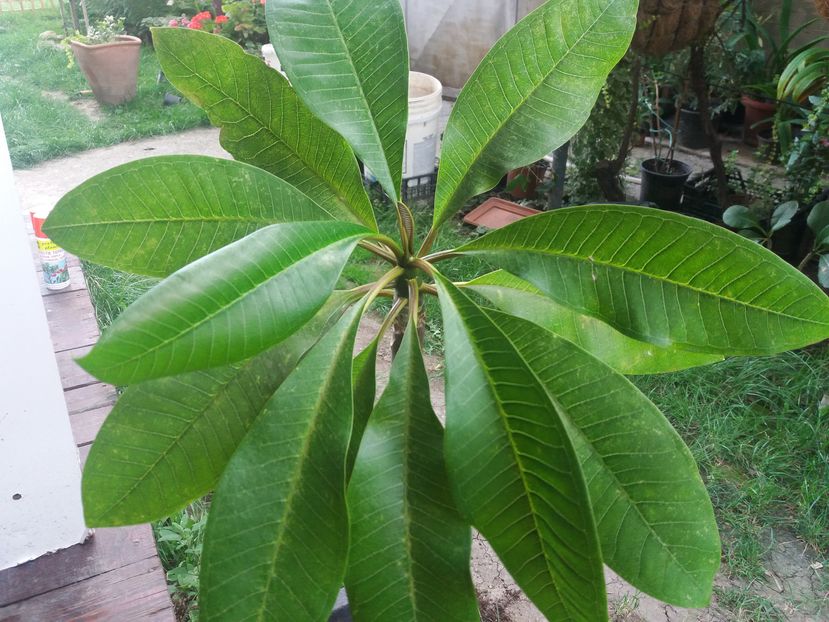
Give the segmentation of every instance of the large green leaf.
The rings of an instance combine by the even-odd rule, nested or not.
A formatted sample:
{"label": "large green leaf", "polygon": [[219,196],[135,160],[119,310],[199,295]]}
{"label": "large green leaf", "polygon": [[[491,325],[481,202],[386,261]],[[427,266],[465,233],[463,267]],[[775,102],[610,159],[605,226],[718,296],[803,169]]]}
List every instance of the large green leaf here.
{"label": "large green leaf", "polygon": [[471,621],[480,619],[469,567],[471,536],[469,525],[460,517],[450,494],[443,454],[443,430],[431,406],[428,379],[418,341],[416,327],[410,325],[393,364],[389,382],[368,423],[347,494],[352,530],[346,584],[351,612],[357,622]]}
{"label": "large green leaf", "polygon": [[138,524],[164,518],[212,490],[228,461],[257,416],[303,355],[337,318],[344,304],[354,299],[352,294],[337,291],[309,323],[284,342],[249,360],[229,366],[150,381],[129,387],[121,396],[97,436],[85,465],[83,476],[83,501],[86,524],[92,527]]}
{"label": "large green leaf", "polygon": [[603,321],[630,337],[665,347],[675,347],[705,353],[732,355],[769,354],[805,346],[829,337],[829,300],[809,279],[764,248],[726,230],[698,220],[662,210],[621,205],[600,205],[559,210],[525,219],[460,247],[461,253],[477,255],[526,280],[560,304]]}
{"label": "large green leaf", "polygon": [[636,26],[637,0],[548,0],[507,33],[489,52],[459,95],[444,135],[433,222],[438,225],[454,214],[469,198],[494,187],[507,171],[538,160],[571,138],[587,120],[607,76],[627,50]]}
{"label": "large green leaf", "polygon": [[721,550],[713,508],[690,451],[658,409],[625,378],[572,343],[526,321],[492,310],[489,315],[524,360],[531,361],[536,380],[541,384],[564,422],[577,453],[588,485],[604,561],[637,588],[669,603],[685,607],[703,607],[709,604],[714,576],[719,568]]}
{"label": "large green leaf", "polygon": [[200,583],[200,619],[206,621],[266,620],[291,622],[324,621],[328,618],[345,573],[349,533],[345,494],[345,463],[352,421],[352,351],[363,305],[356,305],[307,355],[274,395],[231,459],[214,495],[205,536]]}
{"label": "large green leaf", "polygon": [[409,66],[407,40],[400,0],[376,0],[356,2],[352,0],[271,0],[266,6],[269,32],[281,64],[303,101],[316,115],[346,138],[393,200],[399,200],[407,119]]}
{"label": "large green leaf", "polygon": [[287,338],[314,316],[331,294],[344,265],[357,243],[368,231],[360,226],[341,222],[312,222],[268,226],[186,267],[167,278],[129,307],[103,335],[91,352],[78,363],[98,378],[115,384],[126,385],[145,380],[225,365],[246,359]]}
{"label": "large green leaf", "polygon": [[[521,354],[513,341],[487,314],[452,284],[438,276],[437,281],[444,319],[446,362],[446,427],[445,456],[454,496],[462,512],[491,544],[505,566],[521,588],[548,619],[558,621],[607,620],[607,606],[601,553],[588,493],[576,452],[568,435],[560,408],[538,377],[544,370]],[[513,321],[535,326],[517,318]]]}
{"label": "large green leaf", "polygon": [[364,431],[374,407],[376,395],[376,361],[379,345],[379,335],[362,351],[355,357],[353,365],[354,403],[354,409],[352,429],[346,466],[347,477],[350,479],[359,449]]}
{"label": "large green leaf", "polygon": [[576,344],[597,358],[623,374],[656,374],[709,364],[724,359],[721,355],[690,352],[673,346],[663,347],[639,341],[626,336],[607,324],[589,316],[578,313],[553,301],[533,285],[503,270],[499,270],[482,276],[468,283],[467,287],[491,301],[499,309],[512,315],[526,319]]}
{"label": "large green leaf", "polygon": [[357,222],[377,230],[371,204],[365,191],[354,154],[342,137],[315,117],[302,102],[282,75],[268,67],[261,59],[246,53],[239,45],[223,37],[193,30],[160,28],[153,30],[154,46],[165,75],[175,87],[206,111],[212,123],[221,128],[221,145],[237,159],[268,171],[296,187],[329,212],[337,213],[341,219]]}
{"label": "large green leaf", "polygon": [[93,262],[136,274],[165,277],[193,261],[270,224],[293,222],[339,219],[343,214],[319,205],[285,181],[258,168],[238,162],[202,156],[163,156],[140,160],[116,167],[96,176],[64,195],[48,218],[45,230],[54,241],[71,252]]}

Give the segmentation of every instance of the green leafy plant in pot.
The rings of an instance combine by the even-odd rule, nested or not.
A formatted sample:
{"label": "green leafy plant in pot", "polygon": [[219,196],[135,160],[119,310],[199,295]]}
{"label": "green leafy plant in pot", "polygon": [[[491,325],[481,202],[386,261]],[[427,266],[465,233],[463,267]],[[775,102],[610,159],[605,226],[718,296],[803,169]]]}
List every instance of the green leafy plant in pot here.
{"label": "green leafy plant in pot", "polygon": [[[410,210],[399,201],[407,105],[408,57],[402,10],[397,0],[367,4],[333,0],[268,0],[269,33],[291,82],[225,38],[192,30],[156,29],[153,40],[165,73],[178,90],[206,109],[236,161],[190,156],[150,158],[121,166],[77,187],[60,201],[45,227],[53,240],[88,260],[165,279],[120,316],[80,364],[98,377],[127,387],[92,447],[84,472],[83,495],[86,520],[92,526],[133,524],[164,517],[213,489],[200,574],[200,620],[325,620],[344,582],[355,620],[478,620],[479,614],[469,567],[472,525],[484,535],[525,593],[549,620],[608,620],[603,563],[644,592],[685,608],[707,605],[721,556],[714,513],[691,453],[660,411],[622,375],[663,372],[714,362],[731,355],[769,354],[814,343],[829,336],[829,300],[811,281],[761,247],[723,229],[667,212],[619,204],[567,208],[529,218],[452,249],[432,250],[438,233],[472,197],[495,186],[507,171],[536,161],[571,137],[586,120],[608,73],[626,51],[635,28],[636,0],[547,1],[496,43],[460,94],[445,132],[432,229],[416,241]],[[433,413],[418,335],[427,295],[438,297],[445,334],[446,429]],[[368,165],[397,206],[399,232],[391,237],[378,232],[354,153]],[[374,282],[337,291],[339,274],[358,246],[388,262],[388,270]],[[372,342],[354,358],[357,327],[378,296],[394,301]],[[465,284],[445,277],[444,262],[472,257],[501,269]],[[391,331],[396,352],[388,384],[375,404],[375,360],[382,336]]]}
{"label": "green leafy plant in pot", "polygon": [[813,262],[817,261],[817,280],[824,288],[829,289],[829,199],[816,204],[809,213],[807,220],[808,226],[814,236],[814,240],[811,250],[802,261],[799,268],[804,271],[808,270]]}
{"label": "green leafy plant in pot", "polygon": [[654,78],[651,82],[653,86],[654,103],[643,97],[643,102],[650,112],[650,136],[654,157],[643,161],[640,166],[641,181],[640,192],[640,201],[652,203],[665,210],[678,210],[681,202],[684,185],[693,170],[688,164],[675,159],[676,131],[680,118],[679,109],[675,113],[674,123],[670,125],[662,121],[660,113],[660,83]]}
{"label": "green leafy plant in pot", "polygon": [[138,71],[140,59],[141,39],[125,34],[123,18],[117,19],[112,16],[107,16],[90,28],[86,36],[77,33],[65,40],[92,90],[97,101],[104,104],[115,105],[126,103],[136,97]]}

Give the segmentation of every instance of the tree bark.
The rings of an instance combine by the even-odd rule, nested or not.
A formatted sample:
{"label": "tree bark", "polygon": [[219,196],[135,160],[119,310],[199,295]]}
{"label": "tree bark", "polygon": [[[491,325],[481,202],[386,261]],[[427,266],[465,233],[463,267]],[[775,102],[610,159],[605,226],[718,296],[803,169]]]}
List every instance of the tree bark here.
{"label": "tree bark", "polygon": [[602,160],[596,164],[594,172],[597,182],[606,200],[619,202],[624,201],[626,197],[623,189],[619,182],[618,177],[626,161],[630,147],[630,143],[636,123],[639,101],[639,92],[642,63],[641,57],[637,56],[633,63],[631,74],[632,95],[625,129],[616,159],[610,161]]}
{"label": "tree bark", "polygon": [[722,156],[722,144],[714,128],[710,112],[710,103],[708,95],[708,87],[705,76],[705,68],[704,49],[703,45],[696,45],[691,48],[690,63],[690,74],[692,87],[696,93],[699,105],[699,110],[704,129],[709,145],[709,151],[717,182],[718,203],[723,207],[727,205],[729,191],[727,174]]}

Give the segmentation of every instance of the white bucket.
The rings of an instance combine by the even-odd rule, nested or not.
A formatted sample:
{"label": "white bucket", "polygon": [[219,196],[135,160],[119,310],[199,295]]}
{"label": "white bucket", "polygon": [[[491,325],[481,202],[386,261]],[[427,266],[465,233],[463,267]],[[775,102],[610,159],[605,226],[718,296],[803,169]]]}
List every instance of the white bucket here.
{"label": "white bucket", "polygon": [[[403,180],[413,179],[434,173],[440,137],[439,121],[442,108],[442,84],[435,78],[427,74],[416,72],[410,72],[409,82],[408,121],[403,160]],[[371,182],[377,182],[376,178],[368,167],[364,167],[364,177]]]}
{"label": "white bucket", "polygon": [[417,72],[410,72],[409,83],[409,112],[403,166],[403,178],[407,179],[431,174],[434,172],[440,135],[439,120],[442,108],[442,84],[433,76]]}

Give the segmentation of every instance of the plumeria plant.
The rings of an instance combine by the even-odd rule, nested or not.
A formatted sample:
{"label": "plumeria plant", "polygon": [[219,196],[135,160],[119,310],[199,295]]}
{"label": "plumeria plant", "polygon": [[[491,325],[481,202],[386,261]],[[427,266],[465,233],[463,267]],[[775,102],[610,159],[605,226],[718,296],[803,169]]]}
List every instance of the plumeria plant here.
{"label": "plumeria plant", "polygon": [[[658,409],[624,377],[714,363],[727,356],[772,354],[829,337],[829,300],[812,282],[762,247],[729,231],[673,213],[625,205],[596,205],[558,210],[529,218],[449,250],[432,249],[438,232],[472,197],[493,187],[507,171],[537,161],[584,125],[609,72],[628,48],[636,24],[637,0],[550,0],[522,20],[492,48],[457,99],[444,137],[432,229],[416,240],[410,210],[400,201],[409,69],[406,33],[399,0],[270,0],[266,6],[270,36],[290,81],[228,40],[193,29],[156,29],[154,44],[166,75],[177,88],[207,111],[233,161],[191,156],[149,158],[104,172],[64,196],[45,226],[52,239],[89,261],[165,279],[123,313],[80,364],[98,378],[127,387],[99,434],[84,469],[83,500],[89,526],[125,525],[159,519],[213,490],[200,577],[202,620],[327,620],[339,588],[345,584],[355,621],[459,621],[480,619],[470,572],[471,526],[484,535],[525,593],[550,621],[608,620],[603,563],[647,594],[686,608],[708,604],[721,548],[710,500],[688,449]],[[418,335],[427,296],[439,299],[445,334],[446,428],[433,411]],[[379,233],[356,159],[364,161],[397,206],[399,230],[393,237]],[[341,271],[359,246],[388,264],[380,279],[346,290],[336,290]],[[370,345],[354,356],[357,328],[380,296],[394,301]],[[481,258],[498,269],[464,284],[444,276],[444,261]],[[382,337],[393,333],[396,354],[388,384],[376,400],[375,361]]]}

